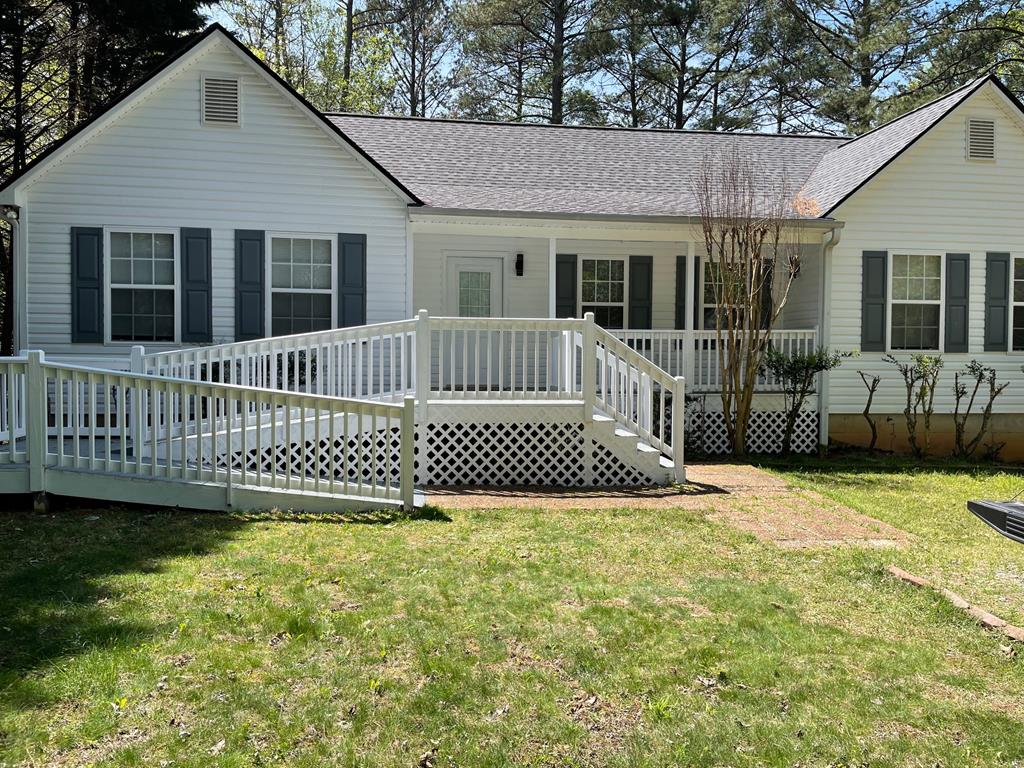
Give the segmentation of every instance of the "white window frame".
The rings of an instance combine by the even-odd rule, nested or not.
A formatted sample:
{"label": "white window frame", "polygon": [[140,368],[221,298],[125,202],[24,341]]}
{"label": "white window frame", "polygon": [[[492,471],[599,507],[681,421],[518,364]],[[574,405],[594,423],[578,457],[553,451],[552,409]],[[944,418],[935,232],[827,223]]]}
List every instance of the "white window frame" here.
{"label": "white window frame", "polygon": [[[238,74],[212,71],[205,71],[200,73],[200,101],[199,105],[200,117],[200,123],[202,127],[235,130],[241,129],[243,121],[243,80]],[[205,83],[207,79],[214,79],[233,80],[237,83],[238,101],[238,120],[235,124],[216,122],[206,122],[205,93],[206,87]]]}
{"label": "white window frame", "polygon": [[706,272],[710,264],[718,264],[720,260],[703,257],[700,263],[700,282],[698,291],[700,330],[715,330],[713,327],[709,328],[705,325],[705,309],[720,306],[716,303],[712,304],[705,303],[704,298],[706,279]]}
{"label": "white window frame", "polygon": [[[628,302],[629,296],[629,255],[615,255],[611,254],[591,255],[579,254],[578,259],[578,268],[577,287],[578,295],[577,308],[580,318],[584,313],[583,306],[617,307],[621,305],[623,312],[623,330],[629,329]],[[621,261],[623,265],[623,300],[619,302],[584,301],[582,296],[583,274],[583,264],[584,260],[599,261]]]}
{"label": "white window frame", "polygon": [[[145,344],[155,345],[166,344],[180,344],[181,334],[180,287],[180,229],[161,227],[132,226],[104,226],[103,232],[104,332],[104,343],[108,345],[116,345],[133,346]],[[167,234],[172,235],[174,263],[173,303],[174,311],[174,341],[158,341],[112,340],[112,317],[111,294],[113,286],[111,275],[111,233],[146,234]],[[117,288],[136,289],[147,289],[146,285],[136,285],[118,284]],[[169,286],[164,287],[154,285],[147,287],[157,290],[169,290]]]}
{"label": "white window frame", "polygon": [[274,292],[320,294],[327,292],[326,289],[318,289],[274,288],[272,276],[272,238],[327,240],[331,247],[331,285],[330,290],[331,328],[337,328],[338,303],[337,298],[338,249],[337,234],[277,231],[272,232],[268,231],[265,235],[265,331],[267,337],[273,337],[273,326],[272,298]]}
{"label": "white window frame", "polygon": [[1014,296],[1014,278],[1016,262],[1019,261],[1024,262],[1024,253],[1010,253],[1008,297],[1009,300],[1008,325],[1007,333],[1009,342],[1008,347],[1010,354],[1020,355],[1024,355],[1024,347],[1018,349],[1014,348],[1013,341],[1014,319],[1014,312],[1017,307],[1024,309],[1024,301],[1015,301]]}
{"label": "white window frame", "polygon": [[[946,259],[944,252],[936,250],[906,249],[891,250],[887,260],[886,275],[886,352],[893,354],[944,353],[945,333]],[[891,343],[893,315],[892,309],[895,304],[913,305],[918,304],[939,305],[938,347],[934,349],[893,349]],[[896,256],[938,256],[940,264],[940,283],[939,300],[894,300],[893,295],[892,279],[893,275],[893,267]]]}

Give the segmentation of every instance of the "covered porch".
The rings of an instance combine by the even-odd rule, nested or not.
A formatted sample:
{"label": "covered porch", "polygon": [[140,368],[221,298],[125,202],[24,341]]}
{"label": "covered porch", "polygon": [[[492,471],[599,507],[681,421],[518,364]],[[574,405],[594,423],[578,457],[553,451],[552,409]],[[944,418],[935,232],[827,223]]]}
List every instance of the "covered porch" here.
{"label": "covered porch", "polygon": [[[452,317],[580,318],[592,312],[598,324],[670,375],[686,377],[688,393],[709,393],[721,390],[718,339],[714,328],[715,264],[708,259],[696,223],[514,220],[434,215],[412,216],[409,244],[412,263],[409,314],[421,309]],[[823,291],[822,228],[809,228],[800,234],[800,269],[772,333],[772,345],[786,353],[806,352],[818,346]],[[763,374],[758,381],[759,392],[779,391],[778,382]]]}

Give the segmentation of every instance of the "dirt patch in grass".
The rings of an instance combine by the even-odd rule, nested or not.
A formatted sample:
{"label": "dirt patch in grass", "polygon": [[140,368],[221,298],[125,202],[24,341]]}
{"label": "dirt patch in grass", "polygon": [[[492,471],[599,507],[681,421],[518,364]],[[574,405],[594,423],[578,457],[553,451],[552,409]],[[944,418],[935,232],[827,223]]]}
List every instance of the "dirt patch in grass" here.
{"label": "dirt patch in grass", "polygon": [[461,509],[529,508],[595,510],[606,509],[687,509],[705,512],[713,518],[783,547],[798,548],[847,544],[876,547],[898,546],[908,541],[908,534],[892,526],[859,513],[818,493],[794,488],[782,478],[750,465],[717,463],[687,465],[687,484],[672,487],[640,489],[538,488],[505,489],[491,488],[435,488],[428,491],[428,502],[444,508]]}

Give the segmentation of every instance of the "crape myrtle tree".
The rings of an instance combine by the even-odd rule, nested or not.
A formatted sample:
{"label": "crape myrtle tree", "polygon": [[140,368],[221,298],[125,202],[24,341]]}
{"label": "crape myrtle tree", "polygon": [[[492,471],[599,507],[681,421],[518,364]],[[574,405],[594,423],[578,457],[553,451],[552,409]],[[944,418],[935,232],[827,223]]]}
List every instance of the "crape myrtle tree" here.
{"label": "crape myrtle tree", "polygon": [[818,206],[814,201],[796,197],[785,180],[766,185],[758,158],[741,152],[734,144],[727,149],[706,155],[692,183],[692,193],[699,212],[699,238],[704,244],[711,269],[715,306],[715,328],[722,401],[728,438],[735,456],[745,456],[747,431],[758,374],[763,367],[772,332],[788,298],[791,286],[800,269],[800,219],[817,216]]}

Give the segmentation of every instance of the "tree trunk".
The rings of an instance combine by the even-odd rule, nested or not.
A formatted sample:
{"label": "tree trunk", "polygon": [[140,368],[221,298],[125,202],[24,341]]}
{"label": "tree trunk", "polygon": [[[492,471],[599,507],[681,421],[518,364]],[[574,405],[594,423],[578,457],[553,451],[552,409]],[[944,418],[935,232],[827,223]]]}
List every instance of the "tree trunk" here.
{"label": "tree trunk", "polygon": [[562,0],[554,5],[553,25],[551,83],[551,122],[557,124],[563,123],[564,117],[565,49],[565,28],[567,12],[566,3]]}
{"label": "tree trunk", "polygon": [[345,18],[345,36],[343,52],[341,93],[340,98],[340,107],[345,110],[350,109],[349,101],[351,72],[354,49],[354,0],[344,0]]}

